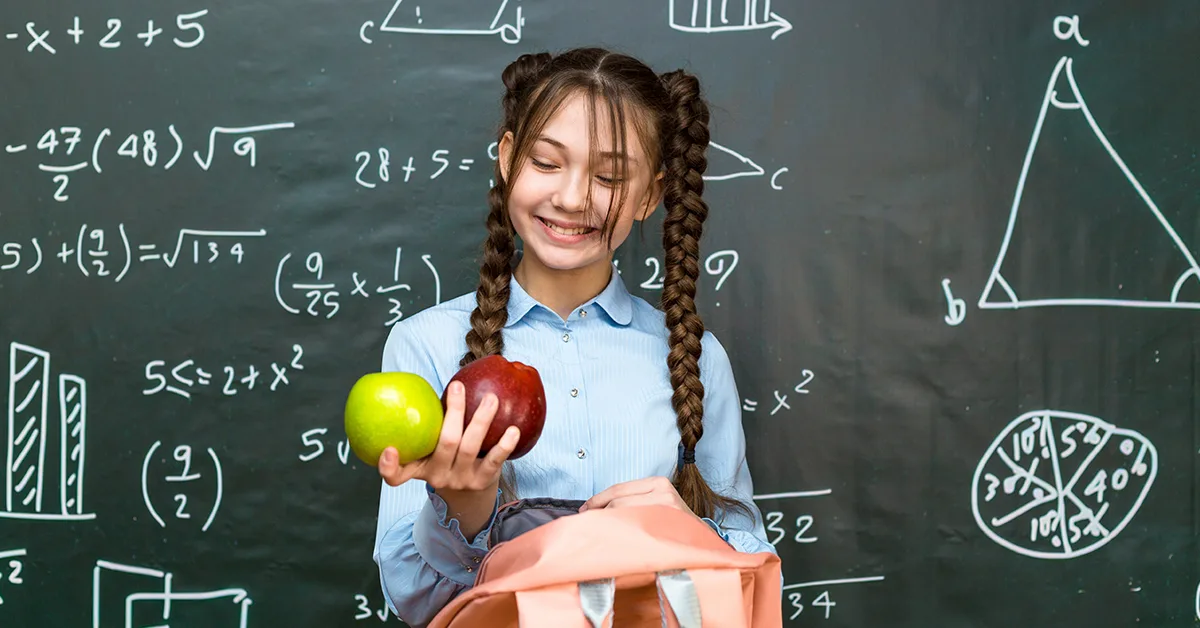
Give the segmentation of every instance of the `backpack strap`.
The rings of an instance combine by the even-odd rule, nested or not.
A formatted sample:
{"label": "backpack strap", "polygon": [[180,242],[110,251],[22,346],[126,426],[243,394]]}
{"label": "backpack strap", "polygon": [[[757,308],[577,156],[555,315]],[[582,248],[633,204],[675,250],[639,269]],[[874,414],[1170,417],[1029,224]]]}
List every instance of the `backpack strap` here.
{"label": "backpack strap", "polygon": [[702,628],[700,604],[693,581],[686,570],[662,571],[656,575],[656,579],[660,608],[663,619],[663,628],[667,626],[667,611],[665,606],[669,606],[673,612],[681,628]]}
{"label": "backpack strap", "polygon": [[579,597],[584,615],[591,623],[592,628],[605,628],[613,611],[615,595],[615,578],[604,579],[579,583]]}
{"label": "backpack strap", "polygon": [[[673,612],[680,628],[702,628],[700,603],[695,586],[687,571],[675,570],[656,573],[656,584],[663,628],[667,627],[668,607]],[[606,628],[613,611],[615,596],[615,579],[610,578],[578,583],[579,601],[584,615],[591,624],[592,628]]]}

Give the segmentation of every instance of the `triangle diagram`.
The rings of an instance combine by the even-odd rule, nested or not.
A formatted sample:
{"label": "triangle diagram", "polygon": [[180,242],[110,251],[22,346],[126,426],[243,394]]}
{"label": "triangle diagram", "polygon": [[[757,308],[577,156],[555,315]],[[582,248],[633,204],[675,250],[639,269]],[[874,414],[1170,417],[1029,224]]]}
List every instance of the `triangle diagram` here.
{"label": "triangle diagram", "polygon": [[1018,181],[1004,238],[978,304],[982,309],[1013,309],[1025,307],[1076,305],[1200,309],[1200,269],[1195,258],[1098,126],[1076,84],[1071,58],[1063,56],[1051,75]]}
{"label": "triangle diagram", "polygon": [[764,175],[764,169],[753,161],[737,152],[710,140],[708,148],[715,149],[708,152],[709,162],[707,172],[702,178],[706,180],[727,180],[742,177],[760,176]]}

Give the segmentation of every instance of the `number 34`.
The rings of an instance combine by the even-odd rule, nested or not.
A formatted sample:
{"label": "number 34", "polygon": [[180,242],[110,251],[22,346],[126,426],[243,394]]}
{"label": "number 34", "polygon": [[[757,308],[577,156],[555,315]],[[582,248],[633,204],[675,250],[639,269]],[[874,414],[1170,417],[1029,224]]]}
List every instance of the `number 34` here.
{"label": "number 34", "polygon": [[[832,607],[837,605],[830,598],[828,591],[823,591],[819,596],[812,601],[811,605],[825,607],[825,619],[829,619]],[[805,607],[801,602],[802,596],[801,592],[790,592],[788,598],[794,610],[788,620],[794,620],[802,613]]]}

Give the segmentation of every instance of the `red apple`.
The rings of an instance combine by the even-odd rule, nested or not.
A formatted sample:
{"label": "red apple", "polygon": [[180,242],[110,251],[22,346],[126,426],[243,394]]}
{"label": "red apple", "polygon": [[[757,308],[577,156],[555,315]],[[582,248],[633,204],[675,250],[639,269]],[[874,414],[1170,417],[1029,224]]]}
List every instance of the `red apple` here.
{"label": "red apple", "polygon": [[448,385],[456,380],[462,382],[465,389],[464,432],[487,392],[496,395],[499,406],[481,445],[478,457],[483,458],[488,451],[498,443],[510,425],[515,425],[520,431],[518,443],[508,459],[517,459],[528,453],[540,437],[544,425],[546,413],[546,401],[544,388],[538,371],[533,367],[517,361],[510,361],[500,355],[492,355],[474,361],[461,368],[451,379],[441,397],[443,410],[447,410]]}

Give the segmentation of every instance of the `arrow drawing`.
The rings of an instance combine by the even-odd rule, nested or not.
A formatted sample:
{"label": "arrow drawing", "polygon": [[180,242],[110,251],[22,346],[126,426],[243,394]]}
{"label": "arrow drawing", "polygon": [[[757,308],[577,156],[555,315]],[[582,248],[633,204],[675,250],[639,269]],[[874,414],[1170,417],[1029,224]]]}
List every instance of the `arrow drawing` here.
{"label": "arrow drawing", "polygon": [[[772,41],[793,28],[790,22],[771,10],[771,0],[762,0],[760,8],[760,0],[741,0],[742,9],[739,16],[736,6],[739,0],[720,0],[716,3],[712,0],[669,0],[669,24],[672,29],[683,32],[708,34],[722,32],[776,29],[771,36]],[[684,5],[677,11],[677,5]]]}

